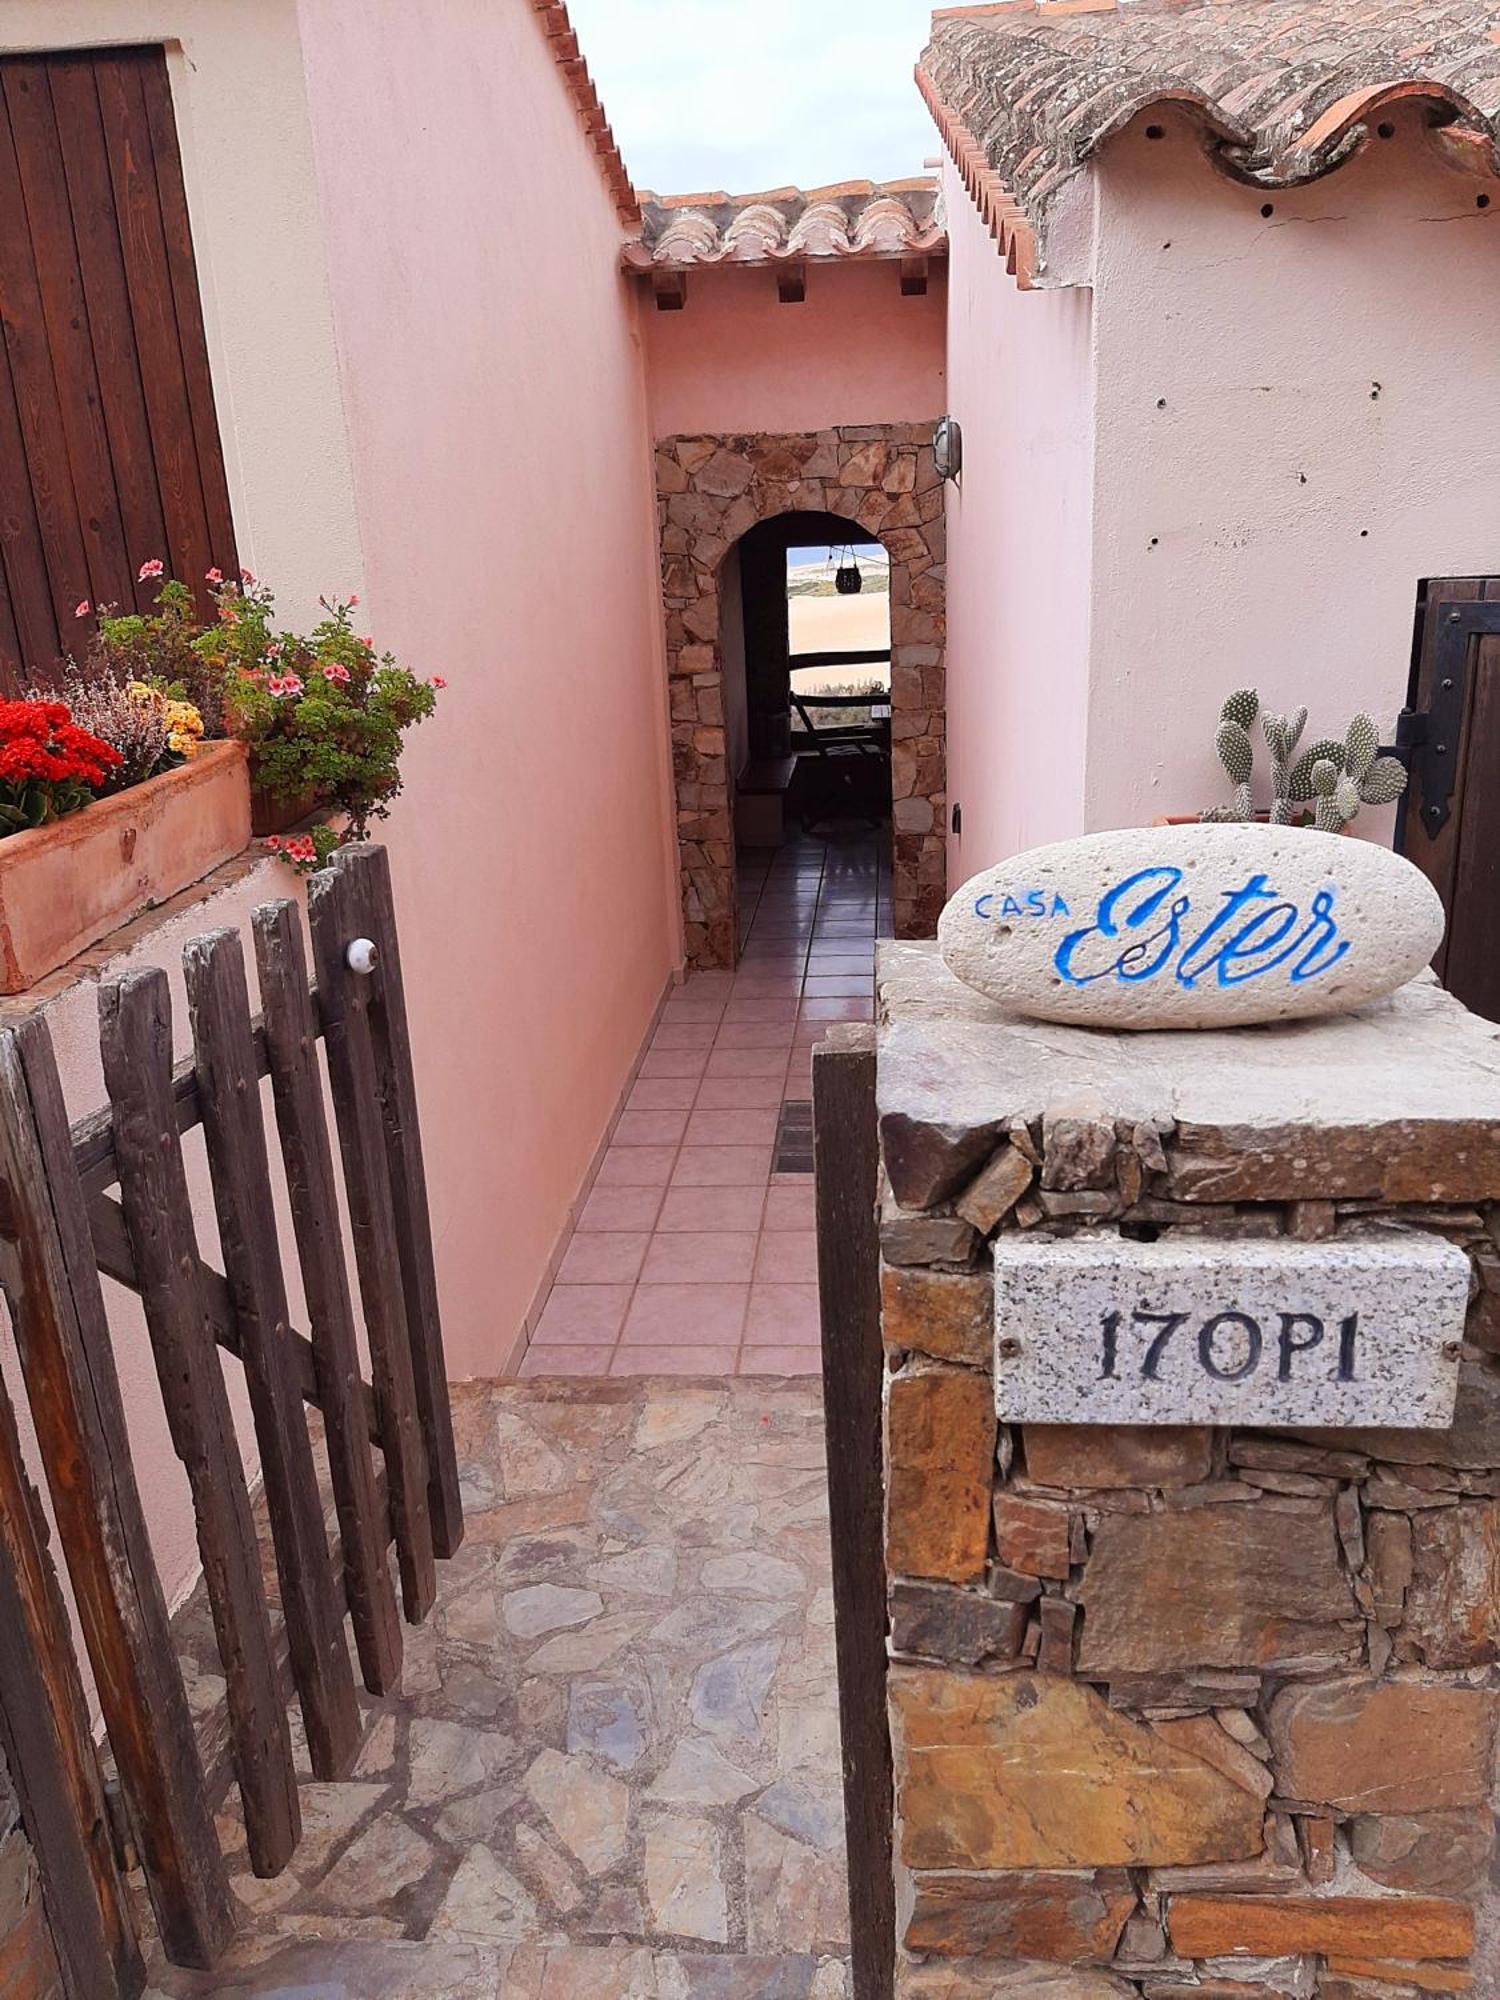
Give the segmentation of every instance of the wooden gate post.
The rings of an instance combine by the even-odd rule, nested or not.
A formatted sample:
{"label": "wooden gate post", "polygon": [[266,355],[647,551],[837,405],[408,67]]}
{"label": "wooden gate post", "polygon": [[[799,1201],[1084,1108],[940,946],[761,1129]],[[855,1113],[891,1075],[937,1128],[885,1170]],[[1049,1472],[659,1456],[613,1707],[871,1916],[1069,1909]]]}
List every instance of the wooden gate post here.
{"label": "wooden gate post", "polygon": [[124,1885],[116,1868],[88,1718],[72,1652],[67,1618],[45,1543],[45,1524],[24,1471],[13,1409],[0,1381],[0,1733],[21,1808],[23,1824],[37,1857],[43,1903],[68,2000],[132,2000],[144,1990],[145,1975]]}
{"label": "wooden gate post", "polygon": [[[8,1297],[28,1396],[99,1697],[165,1949],[175,1963],[210,1968],[235,1931],[234,1913],[131,1459],[116,1368],[50,1035],[37,1015],[0,1035],[0,1277]],[[71,1669],[66,1620],[58,1642]]]}
{"label": "wooden gate post", "polygon": [[881,1429],[883,1376],[880,1315],[874,1029],[864,1023],[835,1027],[813,1056],[813,1090],[817,1233],[836,1651],[843,1769],[854,2000],[890,2000],[894,1982],[895,1912],[892,1855],[893,1788],[886,1700],[886,1617]]}

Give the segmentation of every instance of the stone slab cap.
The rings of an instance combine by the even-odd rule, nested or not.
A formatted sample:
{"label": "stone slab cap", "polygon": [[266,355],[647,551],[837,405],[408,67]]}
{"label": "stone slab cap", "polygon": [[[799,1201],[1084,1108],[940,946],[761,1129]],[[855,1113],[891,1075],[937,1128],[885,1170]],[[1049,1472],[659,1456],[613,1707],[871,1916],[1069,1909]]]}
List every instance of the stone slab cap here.
{"label": "stone slab cap", "polygon": [[1369,1198],[1389,1202],[1474,1202],[1500,1198],[1500,1030],[1466,1010],[1426,973],[1388,997],[1343,1017],[1234,1029],[1126,1034],[1025,1020],[966,987],[945,968],[932,942],[881,945],[877,967],[880,1024],[877,1097],[886,1170],[897,1203],[916,1209],[944,1199],[971,1178],[1017,1120],[1038,1125],[1055,1102],[1088,1091],[1106,1117],[1162,1132],[1168,1170],[1154,1175],[1153,1193],[1189,1203]]}

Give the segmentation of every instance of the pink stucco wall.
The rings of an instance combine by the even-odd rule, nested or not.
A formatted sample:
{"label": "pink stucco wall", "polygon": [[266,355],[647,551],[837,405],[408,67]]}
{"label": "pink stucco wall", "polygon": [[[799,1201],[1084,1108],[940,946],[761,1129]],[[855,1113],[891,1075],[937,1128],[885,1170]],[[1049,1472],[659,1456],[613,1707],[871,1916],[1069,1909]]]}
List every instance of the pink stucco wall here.
{"label": "pink stucco wall", "polygon": [[948,797],[962,806],[962,833],[950,839],[949,880],[953,886],[1012,851],[1078,831],[1083,808],[1090,584],[1091,417],[1091,309],[1087,290],[1020,293],[951,167],[946,187],[951,243],[948,343],[950,408],[963,427],[963,477],[948,492]]}
{"label": "pink stucco wall", "polygon": [[641,324],[648,365],[652,430],[657,437],[706,432],[797,432],[852,424],[930,421],[945,408],[944,367],[945,270],[934,263],[926,295],[902,297],[898,263],[851,263],[808,267],[805,301],[784,305],[778,298],[774,273],[766,268],[721,268],[690,272],[684,309],[659,311],[647,284],[639,288]]}
{"label": "pink stucco wall", "polygon": [[[1100,155],[1096,308],[1098,437],[1086,822],[1091,828],[1144,821],[1159,813],[1194,809],[1223,791],[1211,747],[1219,700],[1235,685],[1256,684],[1272,707],[1310,706],[1309,735],[1335,733],[1363,706],[1387,730],[1404,698],[1415,595],[1422,575],[1494,573],[1500,561],[1500,213],[1475,206],[1483,185],[1439,164],[1410,114],[1392,136],[1317,184],[1268,196],[1212,172],[1194,136],[1173,125],[1158,143],[1134,127]],[[1390,815],[1364,814],[1360,830],[1388,835]]]}
{"label": "pink stucco wall", "polygon": [[452,7],[447,0],[303,0],[300,18],[342,383],[353,458],[371,629],[399,655],[449,681],[438,718],[415,736],[391,827],[450,1367],[456,1376],[497,1372],[504,1365],[678,952],[646,397],[634,304],[617,266],[622,229],[530,6]]}

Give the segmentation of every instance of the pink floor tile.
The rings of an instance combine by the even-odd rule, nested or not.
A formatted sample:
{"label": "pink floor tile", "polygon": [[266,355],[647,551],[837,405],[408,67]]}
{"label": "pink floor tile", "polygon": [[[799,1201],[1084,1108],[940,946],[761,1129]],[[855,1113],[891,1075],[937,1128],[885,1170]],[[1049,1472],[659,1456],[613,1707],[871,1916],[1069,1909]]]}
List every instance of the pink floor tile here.
{"label": "pink floor tile", "polygon": [[726,1024],[720,1028],[713,1046],[715,1052],[733,1049],[789,1049],[793,1036],[792,1023],[744,1023]]}
{"label": "pink floor tile", "polygon": [[762,1236],[754,1268],[755,1280],[762,1282],[809,1283],[817,1285],[816,1232],[810,1229],[769,1232]]}
{"label": "pink floor tile", "polygon": [[690,1076],[669,1078],[640,1078],[633,1087],[627,1100],[626,1108],[631,1111],[646,1111],[689,1108],[695,1100],[698,1082],[697,1076]]}
{"label": "pink floor tile", "polygon": [[737,1351],[730,1345],[683,1345],[667,1346],[643,1345],[638,1347],[622,1347],[614,1351],[608,1372],[614,1376],[638,1376],[653,1375],[720,1379],[734,1372]]}
{"label": "pink floor tile", "polygon": [[726,1110],[696,1110],[690,1114],[685,1134],[685,1143],[696,1146],[740,1146],[771,1145],[775,1138],[778,1114],[774,1106],[750,1109]]}
{"label": "pink floor tile", "polygon": [[596,1184],[584,1207],[577,1226],[579,1232],[614,1231],[649,1231],[654,1225],[662,1200],[662,1191],[656,1187],[602,1186]]}
{"label": "pink floor tile", "polygon": [[726,1110],[763,1108],[779,1106],[783,1096],[783,1066],[779,1062],[775,1072],[764,1077],[720,1076],[706,1077],[699,1086],[694,1107],[700,1110]]}
{"label": "pink floor tile", "polygon": [[735,975],[727,969],[689,973],[684,983],[672,997],[676,999],[692,999],[718,998],[728,991]]}
{"label": "pink floor tile", "polygon": [[664,1188],[672,1175],[678,1152],[676,1145],[630,1146],[611,1145],[605,1152],[595,1179],[595,1187],[628,1186]]}
{"label": "pink floor tile", "polygon": [[815,1229],[815,1200],[813,1188],[809,1183],[788,1187],[773,1183],[767,1194],[763,1224],[764,1229],[775,1231],[794,1229]]}
{"label": "pink floor tile", "polygon": [[875,956],[873,951],[858,951],[850,944],[842,945],[836,941],[832,943],[814,943],[808,962],[808,975],[814,977],[845,975],[870,975],[873,971]]}
{"label": "pink floor tile", "polygon": [[730,1005],[743,1001],[795,999],[802,987],[801,975],[795,970],[790,972],[760,974],[752,972],[741,973],[736,979]]}
{"label": "pink floor tile", "polygon": [[755,1233],[717,1230],[660,1232],[653,1236],[640,1273],[643,1284],[688,1285],[749,1282],[758,1240]]}
{"label": "pink floor tile", "polygon": [[720,999],[697,1001],[683,1000],[669,1002],[662,1011],[659,1029],[700,1024],[717,1024],[723,1012],[724,1002]]}
{"label": "pink floor tile", "polygon": [[656,1029],[650,1045],[652,1051],[664,1050],[707,1049],[713,1046],[716,1030],[713,1022],[696,1023],[664,1024]]}
{"label": "pink floor tile", "polygon": [[752,1284],[743,1338],[746,1345],[789,1344],[816,1344],[820,1338],[819,1296],[816,1283],[780,1282],[757,1282]]}
{"label": "pink floor tile", "polygon": [[619,1338],[633,1294],[630,1284],[603,1286],[574,1286],[559,1284],[554,1285],[539,1318],[532,1346],[575,1346],[615,1342]]}
{"label": "pink floor tile", "polygon": [[638,1275],[650,1238],[645,1231],[575,1233],[563,1257],[558,1274],[558,1284],[567,1286],[630,1284]]}
{"label": "pink floor tile", "polygon": [[545,1346],[532,1344],[524,1357],[519,1372],[522,1379],[552,1376],[600,1377],[608,1373],[611,1360],[616,1351],[613,1346]]}
{"label": "pink floor tile", "polygon": [[737,1078],[778,1078],[785,1069],[788,1052],[785,1048],[726,1048],[718,1047],[708,1056],[704,1079]]}
{"label": "pink floor tile", "polygon": [[739,1344],[750,1290],[748,1283],[695,1283],[665,1282],[638,1284],[627,1315],[622,1338],[625,1343],[675,1346],[720,1342]]}
{"label": "pink floor tile", "polygon": [[793,1377],[822,1375],[821,1348],[809,1346],[786,1345],[757,1347],[746,1346],[740,1350],[736,1372],[742,1376]]}
{"label": "pink floor tile", "polygon": [[656,1225],[659,1232],[719,1230],[757,1232],[760,1227],[765,1194],[759,1186],[678,1186],[668,1191]]}
{"label": "pink floor tile", "polygon": [[652,1046],[643,1057],[638,1074],[641,1079],[695,1078],[701,1075],[709,1055],[708,1049],[659,1049]]}
{"label": "pink floor tile", "polygon": [[795,987],[784,997],[753,999],[733,999],[724,1010],[723,1023],[725,1027],[748,1023],[795,1023],[798,1009],[798,995]]}
{"label": "pink floor tile", "polygon": [[810,973],[804,984],[803,991],[809,998],[868,998],[871,992],[872,978],[870,973],[847,975],[824,975]]}
{"label": "pink floor tile", "polygon": [[647,1111],[626,1109],[620,1116],[613,1135],[611,1150],[639,1145],[659,1145],[676,1143],[682,1139],[690,1115],[687,1110]]}
{"label": "pink floor tile", "polygon": [[802,1004],[800,1020],[809,1022],[851,1021],[874,1020],[874,997],[841,999],[823,998],[805,999]]}
{"label": "pink floor tile", "polygon": [[681,1149],[671,1176],[672,1187],[750,1185],[764,1187],[770,1177],[771,1149],[766,1146],[685,1146]]}

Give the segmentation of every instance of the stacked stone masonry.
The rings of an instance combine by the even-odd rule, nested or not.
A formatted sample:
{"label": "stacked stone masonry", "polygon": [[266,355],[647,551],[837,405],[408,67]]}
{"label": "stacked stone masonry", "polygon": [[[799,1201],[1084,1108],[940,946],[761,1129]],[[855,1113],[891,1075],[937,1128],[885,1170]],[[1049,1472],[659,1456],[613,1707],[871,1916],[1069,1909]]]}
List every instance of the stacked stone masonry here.
{"label": "stacked stone masonry", "polygon": [[931,424],[848,427],[806,434],[674,437],[657,442],[656,463],[671,726],[687,962],[700,970],[734,965],[737,935],[733,775],[728,762],[720,633],[720,570],[728,551],[757,523],[791,511],[829,512],[854,520],[889,553],[892,678],[893,906],[898,937],[930,937],[946,897],[945,532],[943,487],[934,462]]}
{"label": "stacked stone masonry", "polygon": [[[1500,1649],[1500,1040],[1425,980],[1347,1021],[1209,1036],[1116,1036],[1012,1021],[952,980],[929,947],[891,946],[882,951],[880,1057],[890,1697],[896,1788],[900,1994],[931,2000],[1385,2000],[1500,1991],[1500,1916],[1491,1882]],[[1086,1232],[1325,1240],[1421,1230],[1463,1247],[1473,1276],[1457,1416],[1451,1430],[1283,1430],[1009,1425],[996,1416],[990,1238],[1017,1229],[1042,1239]]]}

